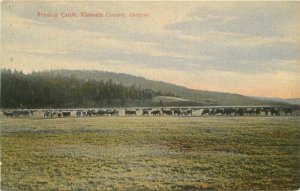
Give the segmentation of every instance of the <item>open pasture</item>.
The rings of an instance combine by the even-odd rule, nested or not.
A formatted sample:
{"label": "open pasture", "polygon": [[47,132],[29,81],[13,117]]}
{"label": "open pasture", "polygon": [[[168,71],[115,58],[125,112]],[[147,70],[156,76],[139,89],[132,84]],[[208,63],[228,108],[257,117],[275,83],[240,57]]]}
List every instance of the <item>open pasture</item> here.
{"label": "open pasture", "polygon": [[300,187],[299,181],[300,116],[263,117],[123,117],[49,118],[8,118],[1,116],[1,178],[2,190],[187,190],[210,189],[265,189],[294,190]]}

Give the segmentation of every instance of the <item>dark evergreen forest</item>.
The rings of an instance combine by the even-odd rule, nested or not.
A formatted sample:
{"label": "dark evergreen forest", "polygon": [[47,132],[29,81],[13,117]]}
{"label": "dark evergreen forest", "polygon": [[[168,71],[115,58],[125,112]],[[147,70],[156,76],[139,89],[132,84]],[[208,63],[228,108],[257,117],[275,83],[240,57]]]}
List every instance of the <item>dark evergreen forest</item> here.
{"label": "dark evergreen forest", "polygon": [[90,79],[79,79],[76,75],[68,76],[64,76],[47,71],[41,72],[33,72],[29,74],[25,74],[21,71],[16,70],[12,71],[8,69],[1,69],[1,108],[15,108],[19,107],[30,108],[47,108],[90,107],[135,106],[144,106],[155,96],[175,96],[171,92],[165,93],[161,91],[154,91],[150,89],[144,89],[135,85],[132,85],[128,87],[120,83],[114,83],[111,79],[106,81]]}

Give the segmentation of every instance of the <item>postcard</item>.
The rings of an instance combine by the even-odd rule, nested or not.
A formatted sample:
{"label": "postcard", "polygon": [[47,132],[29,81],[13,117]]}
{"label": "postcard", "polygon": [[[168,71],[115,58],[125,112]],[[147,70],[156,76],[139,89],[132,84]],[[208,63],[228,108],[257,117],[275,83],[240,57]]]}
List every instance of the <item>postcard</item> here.
{"label": "postcard", "polygon": [[300,4],[296,1],[186,1],[27,1],[17,1],[3,0],[1,4],[1,112],[0,116],[1,136],[1,190],[295,190],[299,189],[300,79],[300,34]]}

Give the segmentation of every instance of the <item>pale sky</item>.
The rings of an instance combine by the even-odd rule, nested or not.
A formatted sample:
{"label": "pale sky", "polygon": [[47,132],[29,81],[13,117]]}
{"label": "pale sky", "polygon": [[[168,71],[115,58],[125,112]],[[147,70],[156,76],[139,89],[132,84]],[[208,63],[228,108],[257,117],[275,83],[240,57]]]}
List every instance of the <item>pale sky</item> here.
{"label": "pale sky", "polygon": [[[1,68],[8,68],[21,70],[27,73],[33,71],[56,69],[75,69],[100,70],[125,73],[144,77],[148,79],[168,82],[196,89],[236,93],[251,96],[290,98],[300,97],[300,31],[300,2],[294,2],[88,2],[22,2],[3,1],[2,6],[1,41],[2,55]],[[103,13],[103,17],[82,17],[80,12]],[[147,16],[141,18],[130,17],[130,13],[140,13]],[[107,17],[112,13],[124,13],[125,17]],[[68,13],[73,13],[78,17],[62,17]],[[38,16],[45,13],[49,16]]]}

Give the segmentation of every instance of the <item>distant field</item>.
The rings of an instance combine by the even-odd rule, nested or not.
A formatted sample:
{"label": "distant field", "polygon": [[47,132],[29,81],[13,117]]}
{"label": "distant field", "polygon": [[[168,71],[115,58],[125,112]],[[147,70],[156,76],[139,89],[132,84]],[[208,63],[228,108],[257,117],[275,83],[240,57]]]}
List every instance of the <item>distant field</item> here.
{"label": "distant field", "polygon": [[296,116],[262,117],[117,117],[63,118],[48,119],[38,118],[5,118],[1,116],[1,169],[1,190],[165,190],[230,189],[264,189],[294,190],[300,188],[300,169],[299,165],[300,147],[300,117]]}

